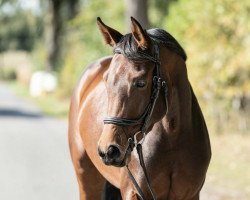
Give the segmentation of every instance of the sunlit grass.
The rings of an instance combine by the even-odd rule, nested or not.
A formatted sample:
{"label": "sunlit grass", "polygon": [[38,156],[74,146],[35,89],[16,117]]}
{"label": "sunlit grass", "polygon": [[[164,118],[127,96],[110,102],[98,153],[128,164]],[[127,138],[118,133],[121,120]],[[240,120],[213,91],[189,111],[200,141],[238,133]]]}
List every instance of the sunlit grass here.
{"label": "sunlit grass", "polygon": [[212,135],[210,136],[211,140],[212,150],[213,153],[211,163],[208,172],[206,182],[204,186],[210,189],[221,192],[221,198],[217,199],[234,200],[232,199],[246,200],[250,198],[250,172],[249,168],[250,164],[250,155],[249,157],[250,147],[249,143],[250,141],[250,134],[238,134],[233,134]]}
{"label": "sunlit grass", "polygon": [[45,94],[39,97],[32,97],[29,95],[29,91],[27,87],[18,83],[14,81],[8,83],[11,88],[19,95],[27,99],[28,99],[39,107],[44,114],[56,117],[65,118],[67,117],[69,105],[69,99],[61,98],[56,94],[58,93],[49,94]]}

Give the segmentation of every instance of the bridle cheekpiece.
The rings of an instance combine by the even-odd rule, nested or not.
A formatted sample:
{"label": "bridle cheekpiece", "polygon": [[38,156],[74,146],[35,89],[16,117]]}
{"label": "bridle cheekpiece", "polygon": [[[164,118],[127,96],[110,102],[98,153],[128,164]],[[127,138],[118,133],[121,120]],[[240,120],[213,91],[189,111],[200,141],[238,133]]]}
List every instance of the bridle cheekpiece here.
{"label": "bridle cheekpiece", "polygon": [[[129,138],[129,143],[132,144],[133,142],[133,146],[138,146],[136,145],[143,142],[148,130],[150,120],[152,116],[153,111],[161,89],[162,87],[164,90],[165,98],[167,110],[166,112],[168,112],[168,105],[167,94],[168,90],[166,82],[161,78],[160,67],[161,66],[160,57],[159,45],[156,43],[154,45],[154,57],[144,52],[145,51],[138,50],[138,54],[143,58],[152,62],[155,63],[155,69],[153,77],[153,83],[151,95],[150,100],[145,110],[141,116],[139,118],[135,119],[131,119],[116,117],[111,117],[109,116],[104,118],[103,122],[105,123],[103,124],[112,124],[120,126],[128,126],[141,125],[140,131],[136,133],[135,134],[133,138]],[[137,139],[139,134],[143,135],[142,139],[139,142]],[[121,53],[116,51],[115,51],[115,53]]]}

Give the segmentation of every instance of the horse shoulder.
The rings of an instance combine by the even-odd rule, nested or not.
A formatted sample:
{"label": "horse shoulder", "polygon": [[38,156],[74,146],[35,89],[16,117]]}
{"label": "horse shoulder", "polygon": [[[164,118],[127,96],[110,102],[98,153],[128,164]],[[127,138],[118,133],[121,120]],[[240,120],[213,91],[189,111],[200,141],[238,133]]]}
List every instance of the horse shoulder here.
{"label": "horse shoulder", "polygon": [[86,67],[77,84],[74,90],[71,98],[69,114],[69,126],[68,130],[69,136],[69,145],[70,147],[77,144],[79,150],[82,148],[82,143],[79,138],[76,144],[75,139],[79,137],[79,127],[78,120],[81,109],[82,104],[93,88],[95,86],[101,81],[102,77],[102,75],[108,68],[112,58],[111,56],[107,57],[104,57],[100,59],[99,59],[88,66]]}
{"label": "horse shoulder", "polygon": [[93,87],[95,87],[102,79],[103,74],[108,68],[112,59],[112,57],[110,56],[108,57],[104,57],[96,61],[88,66],[84,71],[76,87],[75,88],[74,93],[72,97],[73,99],[70,101],[76,101],[79,107],[86,97]]}
{"label": "horse shoulder", "polygon": [[[198,102],[196,97],[191,87],[192,103],[192,133],[189,138],[189,143],[193,145],[188,145],[187,149],[181,152],[179,157],[183,159],[178,160],[178,165],[173,172],[171,179],[172,179],[171,188],[171,193],[176,197],[185,199],[184,196],[188,197],[192,197],[195,199],[199,193],[204,183],[207,170],[211,157],[211,149],[210,145],[208,132],[204,118]],[[179,189],[184,188],[186,189]]]}
{"label": "horse shoulder", "polygon": [[210,161],[211,157],[211,149],[209,136],[208,131],[205,120],[200,107],[197,99],[194,93],[192,88],[191,87],[192,97],[192,119],[193,135],[196,141],[195,146],[197,146],[199,149],[200,160],[207,166]]}
{"label": "horse shoulder", "polygon": [[[68,135],[70,151],[72,160],[76,173],[79,184],[80,193],[81,199],[83,198],[98,199],[101,195],[102,188],[105,181],[101,175],[95,167],[91,161],[91,156],[89,156],[87,151],[87,147],[84,142],[81,131],[81,127],[89,128],[89,122],[83,121],[86,119],[82,119],[81,113],[89,108],[83,105],[89,100],[87,100],[89,96],[93,96],[93,91],[101,85],[103,73],[107,70],[111,61],[112,57],[105,57],[98,60],[91,64],[85,69],[78,82],[73,92],[71,99],[69,114],[69,120]],[[86,112],[87,118],[91,118],[92,113]],[[90,136],[92,133],[90,129]]]}

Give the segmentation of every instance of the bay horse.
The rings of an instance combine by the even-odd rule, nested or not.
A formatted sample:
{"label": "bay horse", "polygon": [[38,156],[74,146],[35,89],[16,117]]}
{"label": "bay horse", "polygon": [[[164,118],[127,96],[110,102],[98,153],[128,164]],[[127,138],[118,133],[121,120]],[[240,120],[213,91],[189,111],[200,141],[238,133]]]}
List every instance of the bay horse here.
{"label": "bay horse", "polygon": [[[185,62],[187,58],[185,52],[178,42],[167,32],[159,28],[144,30],[138,21],[131,17],[131,33],[124,35],[103,23],[101,19],[97,17],[97,24],[105,42],[113,48],[114,55],[99,59],[87,67],[74,90],[71,101],[69,116],[69,145],[72,159],[78,181],[81,200],[113,199],[134,200],[138,199],[179,200],[198,200],[200,191],[204,183],[206,174],[211,157],[211,151],[209,137],[205,121],[197,100],[188,79],[186,66]],[[137,154],[134,147],[141,147]]]}

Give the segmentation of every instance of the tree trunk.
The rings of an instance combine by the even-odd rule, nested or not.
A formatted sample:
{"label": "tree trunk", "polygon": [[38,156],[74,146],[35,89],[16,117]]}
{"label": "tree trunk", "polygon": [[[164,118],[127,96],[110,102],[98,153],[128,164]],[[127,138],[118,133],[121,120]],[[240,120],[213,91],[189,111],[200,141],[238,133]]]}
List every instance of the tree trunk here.
{"label": "tree trunk", "polygon": [[79,5],[80,7],[79,3],[80,4],[79,0],[67,0],[68,14],[68,18],[69,20],[74,18],[77,14],[79,11]]}
{"label": "tree trunk", "polygon": [[57,62],[59,57],[60,49],[60,43],[59,39],[62,26],[62,21],[60,13],[61,8],[62,4],[63,1],[59,0],[49,0],[48,8],[48,12],[45,21],[46,19],[45,25],[46,23],[45,32],[45,36],[46,44],[48,52],[47,59],[47,70],[50,71],[55,70]]}
{"label": "tree trunk", "polygon": [[146,29],[149,27],[148,12],[148,7],[147,0],[125,0],[126,10],[126,21],[128,25],[128,29],[130,30],[130,25],[131,23],[130,18],[131,16],[138,20],[140,24],[141,24],[144,29]]}

